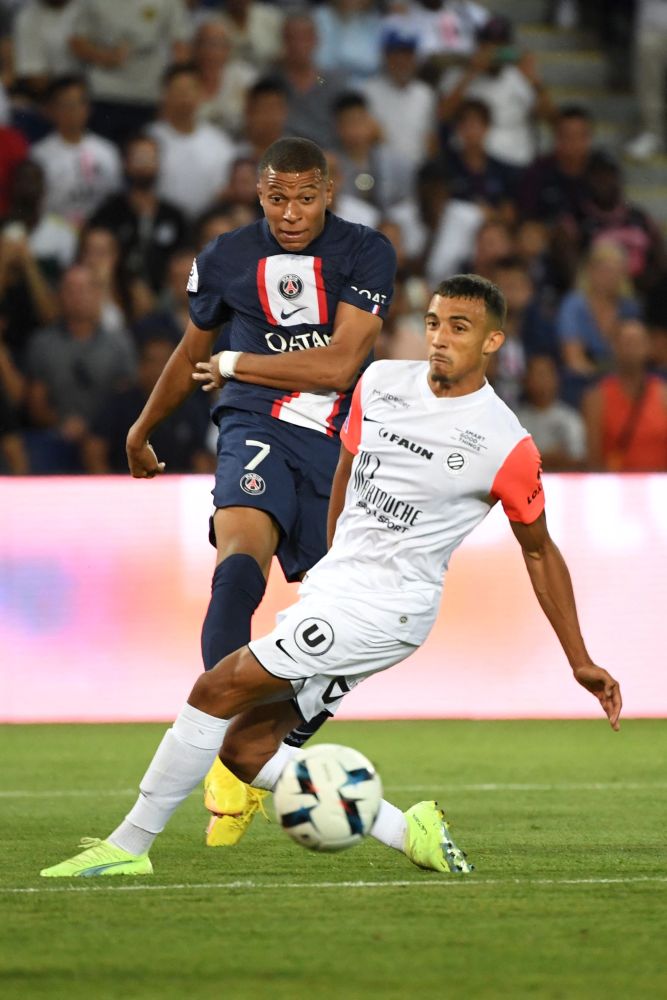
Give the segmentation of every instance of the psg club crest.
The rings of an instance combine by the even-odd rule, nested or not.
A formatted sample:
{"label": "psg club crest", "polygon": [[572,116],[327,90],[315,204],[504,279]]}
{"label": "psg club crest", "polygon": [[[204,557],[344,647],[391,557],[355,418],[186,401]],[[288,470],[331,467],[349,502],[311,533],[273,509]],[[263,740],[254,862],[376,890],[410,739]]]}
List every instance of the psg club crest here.
{"label": "psg club crest", "polygon": [[261,476],[254,472],[248,472],[241,478],[240,483],[241,489],[246,493],[250,495],[259,495],[265,492],[266,486],[265,482]]}
{"label": "psg club crest", "polygon": [[302,279],[296,274],[287,274],[282,277],[279,282],[279,290],[282,297],[288,301],[291,301],[297,298],[302,294],[304,287]]}

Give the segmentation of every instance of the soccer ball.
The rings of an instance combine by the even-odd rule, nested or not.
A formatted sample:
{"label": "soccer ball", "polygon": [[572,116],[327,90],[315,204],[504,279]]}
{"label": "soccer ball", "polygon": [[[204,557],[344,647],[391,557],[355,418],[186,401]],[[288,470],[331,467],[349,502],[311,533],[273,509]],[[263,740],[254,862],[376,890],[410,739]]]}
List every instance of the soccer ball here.
{"label": "soccer ball", "polygon": [[320,744],[299,751],[284,768],[274,791],[274,805],[278,819],[284,829],[295,841],[312,850],[331,852],[342,850],[359,843],[369,832],[377,816],[382,798],[381,780],[370,761],[354,748],[334,744]]}

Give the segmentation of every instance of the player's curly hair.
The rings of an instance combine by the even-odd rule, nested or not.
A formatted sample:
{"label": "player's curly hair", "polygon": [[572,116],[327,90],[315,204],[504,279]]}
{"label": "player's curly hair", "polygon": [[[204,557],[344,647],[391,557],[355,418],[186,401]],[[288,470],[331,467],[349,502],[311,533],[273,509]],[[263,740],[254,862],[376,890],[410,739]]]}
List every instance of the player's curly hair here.
{"label": "player's curly hair", "polygon": [[506,320],[507,310],[505,298],[500,289],[493,283],[487,279],[477,274],[457,274],[443,281],[434,289],[434,294],[444,298],[462,298],[484,301],[488,318],[496,328],[503,329]]}
{"label": "player's curly hair", "polygon": [[318,145],[310,140],[299,137],[280,138],[268,147],[264,153],[258,165],[258,171],[260,175],[268,168],[284,173],[299,173],[317,168],[324,178],[328,178],[328,165],[323,152]]}

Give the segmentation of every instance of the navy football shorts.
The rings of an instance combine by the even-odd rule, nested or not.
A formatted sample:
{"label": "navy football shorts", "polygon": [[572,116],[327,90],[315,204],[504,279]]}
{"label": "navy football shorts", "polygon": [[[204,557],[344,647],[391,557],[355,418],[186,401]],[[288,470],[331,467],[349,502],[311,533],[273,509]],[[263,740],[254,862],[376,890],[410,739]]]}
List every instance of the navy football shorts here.
{"label": "navy football shorts", "polygon": [[265,415],[229,408],[221,410],[217,451],[217,464],[213,496],[215,508],[242,506],[263,510],[271,515],[280,528],[281,534],[277,555],[287,581],[296,581],[326,553],[326,523],[331,484],[339,456],[340,444],[339,439]]}

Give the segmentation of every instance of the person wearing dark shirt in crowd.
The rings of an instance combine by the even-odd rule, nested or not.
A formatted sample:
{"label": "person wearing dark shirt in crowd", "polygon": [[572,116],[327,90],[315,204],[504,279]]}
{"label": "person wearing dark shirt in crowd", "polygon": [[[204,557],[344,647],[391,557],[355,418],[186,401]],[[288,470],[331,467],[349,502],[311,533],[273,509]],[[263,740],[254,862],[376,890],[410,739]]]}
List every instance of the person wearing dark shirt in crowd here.
{"label": "person wearing dark shirt in crowd", "polygon": [[597,383],[584,397],[582,406],[586,423],[589,449],[589,467],[593,470],[624,472],[667,472],[667,383],[657,375],[648,371],[650,340],[644,323],[635,318],[618,321],[612,337],[614,370]]}
{"label": "person wearing dark shirt in crowd", "polygon": [[638,291],[644,294],[663,278],[665,264],[665,248],[663,238],[657,225],[642,208],[626,200],[621,166],[614,157],[606,151],[598,150],[591,155],[586,173],[587,194],[574,217],[575,248],[579,251],[586,249],[602,235],[622,246],[627,254],[629,273]]}
{"label": "person wearing dark shirt in crowd", "polygon": [[[146,338],[141,347],[136,380],[131,386],[109,395],[83,446],[83,461],[85,470],[92,474],[125,473],[127,469],[127,459],[125,445],[128,427],[136,420],[173,351],[174,341],[157,332]],[[151,439],[169,473],[213,473],[215,465],[214,455],[206,448],[206,437],[210,425],[208,399],[200,393],[189,397],[180,408],[169,416],[154,430]],[[188,271],[191,259],[191,253],[188,259]]]}
{"label": "person wearing dark shirt in crowd", "polygon": [[553,127],[553,151],[539,157],[524,173],[518,193],[522,218],[538,219],[548,224],[557,223],[563,216],[577,213],[586,194],[586,172],[591,155],[593,138],[593,126],[590,113],[584,108],[577,105],[570,105],[560,108]]}
{"label": "person wearing dark shirt in crowd", "polygon": [[162,331],[164,340],[169,340],[173,348],[180,338],[189,318],[189,298],[187,288],[190,271],[195,253],[194,248],[184,245],[173,252],[169,260],[163,288],[154,309],[133,325],[133,332],[136,340],[141,343],[152,337],[157,329]]}
{"label": "person wearing dark shirt in crowd", "polygon": [[124,172],[126,188],[123,192],[110,196],[99,208],[90,221],[91,226],[109,229],[116,235],[122,249],[125,268],[132,274],[144,280],[157,292],[161,288],[170,252],[184,241],[186,225],[183,215],[175,206],[157,196],[156,189],[159,170],[159,150],[156,140],[146,134],[138,134],[128,139],[124,149]]}
{"label": "person wearing dark shirt in crowd", "polygon": [[511,224],[515,218],[514,193],[517,171],[486,153],[485,143],[491,120],[489,108],[482,100],[466,99],[459,107],[455,115],[453,133],[444,150],[445,164],[451,198],[478,203],[488,218],[495,216]]}
{"label": "person wearing dark shirt in crowd", "polygon": [[19,410],[25,396],[25,379],[14,363],[11,354],[2,340],[2,327],[0,324],[0,474],[27,475],[29,470],[29,463],[20,431],[21,427],[19,414]]}

